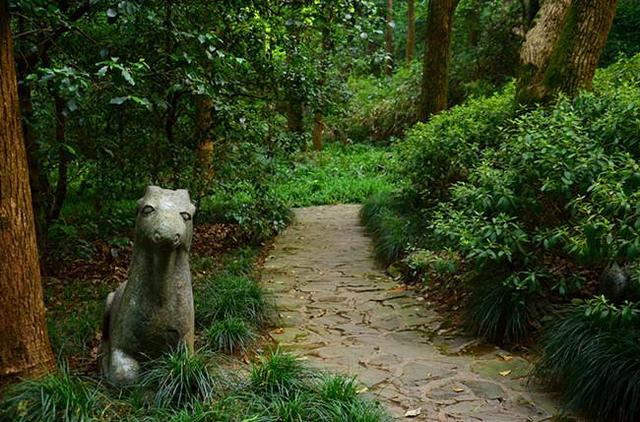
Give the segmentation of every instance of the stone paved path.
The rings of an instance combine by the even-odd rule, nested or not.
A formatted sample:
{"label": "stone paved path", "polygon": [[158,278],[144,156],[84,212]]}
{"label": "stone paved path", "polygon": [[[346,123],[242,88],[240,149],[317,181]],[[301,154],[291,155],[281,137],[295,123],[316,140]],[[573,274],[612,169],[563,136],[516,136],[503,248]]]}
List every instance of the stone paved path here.
{"label": "stone paved path", "polygon": [[547,421],[557,412],[550,397],[525,385],[525,375],[529,369],[529,362],[496,348],[475,346],[473,340],[450,333],[443,329],[438,315],[410,290],[405,290],[374,266],[371,243],[359,221],[357,204],[297,209],[295,223],[277,239],[271,255],[266,262],[262,283],[273,292],[282,319],[279,327],[270,333],[281,344],[327,370],[354,373],[369,392],[382,402],[393,416],[404,419],[406,411],[420,409],[420,414],[412,420],[438,421]]}

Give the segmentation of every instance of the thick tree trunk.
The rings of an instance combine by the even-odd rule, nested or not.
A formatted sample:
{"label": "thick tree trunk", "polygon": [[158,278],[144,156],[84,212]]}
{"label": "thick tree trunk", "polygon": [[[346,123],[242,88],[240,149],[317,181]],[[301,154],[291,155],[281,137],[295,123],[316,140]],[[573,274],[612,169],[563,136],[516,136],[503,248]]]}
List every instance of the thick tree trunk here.
{"label": "thick tree trunk", "polygon": [[7,0],[0,0],[0,243],[2,251],[0,255],[0,340],[0,386],[21,378],[41,375],[54,369],[54,358],[47,334],[35,232],[35,226],[30,191],[27,159],[20,119],[19,104]]}
{"label": "thick tree trunk", "polygon": [[210,136],[210,132],[213,127],[213,102],[209,97],[202,96],[197,98],[195,103],[196,111],[195,137],[197,144],[197,164],[198,170],[197,175],[200,180],[203,180],[203,188],[205,189],[212,181],[214,177],[213,159],[214,151],[214,142]]}
{"label": "thick tree trunk", "polygon": [[406,54],[406,58],[407,62],[411,62],[413,60],[415,48],[415,33],[416,29],[415,24],[415,0],[408,0],[407,11],[407,35]]}
{"label": "thick tree trunk", "polygon": [[286,109],[287,119],[287,125],[288,131],[301,135],[304,133],[304,106],[301,100],[292,99],[287,101]]}
{"label": "thick tree trunk", "polygon": [[21,80],[24,82],[18,85],[18,92],[22,117],[23,136],[27,155],[33,208],[35,217],[36,231],[37,239],[40,252],[43,254],[46,250],[47,230],[46,220],[51,187],[50,183],[45,171],[41,167],[40,156],[36,139],[35,133],[31,125],[33,118],[33,108],[31,98],[31,88],[24,80],[29,72],[25,69],[20,71]]}
{"label": "thick tree trunk", "polygon": [[518,74],[516,99],[517,103],[525,105],[548,101],[561,92],[574,97],[580,89],[590,89],[594,73],[601,53],[604,47],[614,17],[617,0],[548,0],[542,3],[536,22],[532,29],[528,32],[520,54],[520,66]]}
{"label": "thick tree trunk", "polygon": [[385,65],[385,72],[387,75],[391,75],[393,71],[394,53],[393,32],[394,28],[393,15],[393,0],[387,0],[386,20],[385,41],[386,56]]}
{"label": "thick tree trunk", "polygon": [[427,29],[426,33],[421,92],[421,99],[418,113],[420,121],[426,121],[432,116],[447,108],[448,94],[448,78],[450,59],[450,50],[453,15],[458,0],[429,0]]}

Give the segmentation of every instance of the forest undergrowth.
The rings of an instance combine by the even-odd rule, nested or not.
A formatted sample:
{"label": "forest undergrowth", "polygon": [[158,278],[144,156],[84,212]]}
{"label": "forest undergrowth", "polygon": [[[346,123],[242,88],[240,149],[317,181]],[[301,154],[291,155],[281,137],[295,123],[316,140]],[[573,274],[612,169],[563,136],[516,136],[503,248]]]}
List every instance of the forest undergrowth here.
{"label": "forest undergrowth", "polygon": [[[638,145],[640,130],[640,56],[623,59],[596,73],[593,92],[583,92],[574,99],[561,97],[549,105],[526,110],[514,107],[512,84],[492,95],[474,98],[408,130],[405,141],[394,144],[396,166],[392,172],[397,189],[371,198],[364,206],[361,216],[376,240],[376,255],[381,262],[423,291],[429,301],[452,313],[462,326],[486,340],[514,348],[531,347],[540,354],[533,376],[562,391],[566,408],[606,420],[635,420],[640,414],[639,399],[640,355],[637,342],[640,310],[639,180]],[[615,391],[615,401],[601,391]]]}

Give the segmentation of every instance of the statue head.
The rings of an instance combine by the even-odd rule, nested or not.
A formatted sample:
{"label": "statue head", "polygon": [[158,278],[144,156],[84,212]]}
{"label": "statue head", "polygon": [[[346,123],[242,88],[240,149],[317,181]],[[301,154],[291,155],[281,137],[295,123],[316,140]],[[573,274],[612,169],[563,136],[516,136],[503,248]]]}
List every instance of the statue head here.
{"label": "statue head", "polygon": [[193,224],[193,218],[196,208],[191,202],[188,191],[184,189],[173,190],[161,188],[157,186],[148,186],[144,195],[138,202],[138,213],[136,223],[136,242],[140,242],[151,248],[165,250],[172,250],[183,248],[188,251],[191,247]]}

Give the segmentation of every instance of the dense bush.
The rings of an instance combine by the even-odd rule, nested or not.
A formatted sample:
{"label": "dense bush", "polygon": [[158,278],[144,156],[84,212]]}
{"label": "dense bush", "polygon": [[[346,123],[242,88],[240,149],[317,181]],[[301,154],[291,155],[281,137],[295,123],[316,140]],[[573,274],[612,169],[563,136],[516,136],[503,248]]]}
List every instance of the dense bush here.
{"label": "dense bush", "polygon": [[339,129],[340,135],[357,142],[366,142],[385,143],[393,136],[397,137],[402,135],[404,131],[417,121],[417,115],[415,107],[420,95],[420,78],[422,65],[418,60],[409,65],[398,69],[391,77],[370,77],[353,79],[349,83],[349,87],[353,94],[347,107],[346,117],[339,122]]}
{"label": "dense bush", "polygon": [[478,162],[482,149],[498,144],[502,129],[507,120],[514,115],[513,96],[513,86],[510,85],[502,91],[488,98],[471,99],[462,106],[458,106],[433,118],[430,122],[417,124],[407,135],[405,142],[399,144],[398,148],[397,171],[399,175],[406,178],[412,189],[423,201],[432,203],[445,198],[449,195],[448,190],[452,183],[466,179],[472,167]]}
{"label": "dense bush", "polygon": [[[593,92],[584,92],[574,99],[560,98],[553,104],[528,110],[514,110],[512,88],[485,99],[474,99],[410,130],[406,142],[399,146],[398,175],[410,184],[394,199],[370,203],[365,209],[365,220],[375,223],[379,247],[393,251],[386,256],[405,256],[417,249],[429,249],[429,256],[439,256],[453,250],[461,255],[463,275],[452,279],[468,290],[468,325],[478,334],[499,342],[518,342],[536,330],[555,305],[606,291],[601,275],[613,262],[621,266],[633,287],[609,299],[617,302],[638,300],[636,268],[640,253],[640,168],[638,146],[640,135],[640,56],[617,62],[596,75]],[[621,331],[611,326],[600,327],[601,334],[587,334],[576,327],[583,323],[579,316],[551,328],[540,373],[542,378],[564,384],[569,405],[605,418],[632,420],[637,416],[637,393],[633,384],[640,373],[632,355],[639,345],[636,331]],[[601,314],[635,315],[635,302],[605,308]],[[604,397],[596,397],[604,390],[617,391],[615,405],[604,403]],[[411,226],[421,227],[408,239],[396,235]],[[562,344],[565,359],[552,353]]]}

